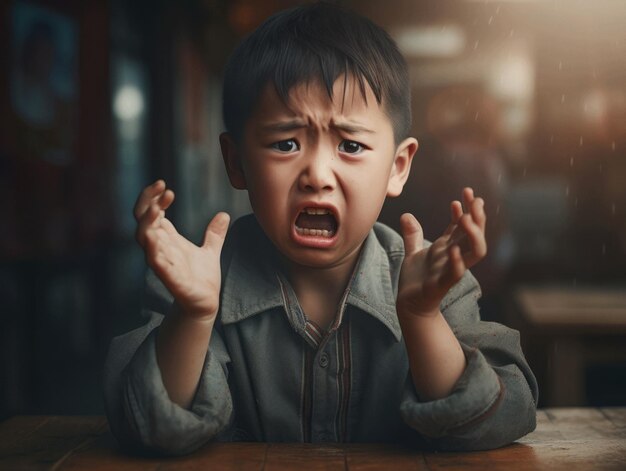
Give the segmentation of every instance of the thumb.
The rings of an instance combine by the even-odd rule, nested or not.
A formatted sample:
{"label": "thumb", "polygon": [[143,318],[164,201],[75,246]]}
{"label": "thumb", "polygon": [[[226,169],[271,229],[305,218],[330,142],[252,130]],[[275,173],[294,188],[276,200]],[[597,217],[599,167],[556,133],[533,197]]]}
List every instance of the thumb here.
{"label": "thumb", "polygon": [[230,216],[224,212],[218,212],[208,225],[206,229],[202,248],[206,249],[211,248],[215,248],[221,251],[228,228],[230,220]]}
{"label": "thumb", "polygon": [[423,234],[422,227],[414,216],[409,213],[404,213],[400,218],[400,224],[402,236],[404,241],[405,251],[406,254],[411,254],[419,252],[423,247]]}

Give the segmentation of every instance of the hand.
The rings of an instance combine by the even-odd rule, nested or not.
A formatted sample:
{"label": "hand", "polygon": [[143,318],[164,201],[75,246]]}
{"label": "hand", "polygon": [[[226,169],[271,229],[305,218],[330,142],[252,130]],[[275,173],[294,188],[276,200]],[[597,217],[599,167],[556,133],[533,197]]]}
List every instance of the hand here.
{"label": "hand", "polygon": [[159,180],[144,189],[138,198],[134,210],[134,215],[137,221],[136,238],[144,250],[147,263],[174,297],[182,313],[199,320],[213,320],[217,314],[221,281],[220,255],[230,219],[228,213],[218,213],[211,221],[206,230],[202,246],[198,247],[179,234],[173,225],[165,216],[165,211],[174,201],[174,192],[166,187],[164,180]]}
{"label": "hand", "polygon": [[423,246],[423,233],[420,225],[413,215],[406,213],[402,215],[400,220],[405,249],[405,257],[401,268],[397,304],[398,313],[426,316],[433,316],[439,312],[439,305],[450,288],[461,279],[466,270],[478,263],[487,253],[485,230],[486,217],[482,198],[475,198],[472,188],[464,188],[462,200],[468,213],[464,213],[462,203],[454,200],[451,204],[451,222],[442,235],[427,250]]}

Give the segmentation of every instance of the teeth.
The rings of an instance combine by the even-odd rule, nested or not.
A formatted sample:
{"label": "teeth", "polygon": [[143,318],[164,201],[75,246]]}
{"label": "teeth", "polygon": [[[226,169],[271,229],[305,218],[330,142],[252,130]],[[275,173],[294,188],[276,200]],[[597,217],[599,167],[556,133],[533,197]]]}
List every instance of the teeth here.
{"label": "teeth", "polygon": [[302,211],[305,212],[311,215],[319,215],[330,214],[330,211],[324,208],[306,208]]}
{"label": "teeth", "polygon": [[303,235],[316,236],[331,237],[335,234],[334,233],[333,231],[314,229],[302,228],[296,226],[296,230],[299,234]]}

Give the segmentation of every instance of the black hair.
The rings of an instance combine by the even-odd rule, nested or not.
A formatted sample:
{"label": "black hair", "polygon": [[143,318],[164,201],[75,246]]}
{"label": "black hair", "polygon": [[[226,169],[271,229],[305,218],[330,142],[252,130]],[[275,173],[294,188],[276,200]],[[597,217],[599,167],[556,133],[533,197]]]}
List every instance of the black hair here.
{"label": "black hair", "polygon": [[282,11],[270,17],[245,39],[232,54],[225,69],[223,93],[223,117],[226,128],[236,141],[240,141],[246,121],[252,112],[262,91],[267,84],[272,82],[282,100],[287,103],[292,86],[317,80],[324,85],[331,100],[334,81],[342,75],[354,78],[357,82],[364,100],[367,82],[373,92],[378,103],[382,105],[392,124],[396,143],[408,136],[411,124],[410,88],[407,65],[392,38],[381,28],[368,19],[335,4],[324,2],[319,2]]}

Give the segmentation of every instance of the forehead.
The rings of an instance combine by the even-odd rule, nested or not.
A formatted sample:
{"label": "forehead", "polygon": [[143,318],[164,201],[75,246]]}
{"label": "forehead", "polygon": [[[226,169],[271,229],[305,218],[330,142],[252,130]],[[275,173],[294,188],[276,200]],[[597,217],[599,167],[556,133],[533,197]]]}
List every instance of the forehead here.
{"label": "forehead", "polygon": [[249,120],[256,124],[297,118],[305,121],[311,126],[327,127],[337,121],[348,120],[366,125],[387,128],[391,129],[391,123],[382,105],[378,103],[374,94],[367,82],[364,82],[364,94],[355,78],[341,76],[333,83],[332,98],[323,84],[316,80],[297,84],[291,88],[286,102],[282,100],[272,82],[267,83],[260,94],[258,102]]}

